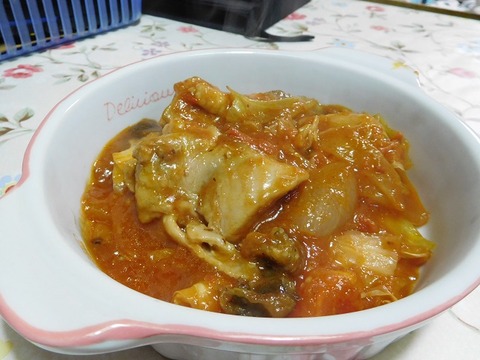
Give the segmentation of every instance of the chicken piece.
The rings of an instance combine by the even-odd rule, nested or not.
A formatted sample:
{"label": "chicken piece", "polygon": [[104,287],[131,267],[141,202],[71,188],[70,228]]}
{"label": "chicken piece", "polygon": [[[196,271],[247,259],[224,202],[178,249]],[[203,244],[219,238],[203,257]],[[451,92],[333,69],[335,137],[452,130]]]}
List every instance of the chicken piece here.
{"label": "chicken piece", "polygon": [[123,131],[121,136],[127,136],[130,138],[129,143],[129,147],[122,151],[112,153],[113,164],[112,177],[114,191],[121,192],[128,189],[129,191],[134,192],[135,182],[135,172],[137,161],[133,156],[133,152],[136,146],[143,137],[150,133],[161,133],[162,129],[157,121],[149,119],[142,119],[141,121],[127,128]]}
{"label": "chicken piece", "polygon": [[194,100],[193,103],[198,105],[208,112],[218,116],[222,116],[230,105],[231,101],[230,95],[221,91],[221,90],[202,79],[197,77],[189,78],[183,83],[183,86],[187,87]]}
{"label": "chicken piece", "polygon": [[[215,147],[219,133],[216,128],[210,127],[205,129],[200,129],[164,134],[152,134],[147,136],[139,143],[134,152],[137,163],[135,177],[135,193],[138,215],[141,222],[148,222],[165,214],[175,214],[183,224],[191,217],[196,217],[196,205],[198,201],[198,191],[204,181],[210,179],[210,172],[214,170],[214,163],[205,164],[203,171],[192,172],[190,166],[197,156],[210,151]],[[187,179],[191,176],[195,177],[196,182]],[[197,170],[201,167],[197,166],[193,168]],[[194,184],[195,186],[184,186]]]}
{"label": "chicken piece", "polygon": [[192,77],[174,85],[175,95],[171,103],[165,110],[160,120],[161,125],[167,125],[173,122],[183,122],[184,126],[191,122],[199,124],[213,124],[218,117],[223,115],[230,105],[231,101],[231,94],[222,92],[221,90],[202,79],[197,77]]}

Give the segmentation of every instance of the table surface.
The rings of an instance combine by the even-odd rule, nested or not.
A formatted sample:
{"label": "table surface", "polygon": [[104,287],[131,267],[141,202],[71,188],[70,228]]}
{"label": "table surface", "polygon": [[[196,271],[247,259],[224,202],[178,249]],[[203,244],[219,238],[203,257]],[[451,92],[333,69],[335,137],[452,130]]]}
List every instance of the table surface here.
{"label": "table surface", "polygon": [[[257,42],[238,35],[146,15],[136,25],[31,55],[0,62],[0,196],[20,178],[23,153],[34,131],[48,112],[67,94],[81,86],[122,66],[159,55],[199,49],[230,48],[301,50],[312,51],[327,47],[341,47],[355,49],[386,57],[417,70],[419,83],[426,93],[458,114],[475,131],[480,134],[480,21],[368,2],[351,0],[314,0],[272,27],[269,32],[279,35],[292,35],[307,34],[316,36],[313,41],[298,43],[277,43]],[[374,359],[379,360],[451,359],[478,360],[480,356],[480,288],[452,308],[423,327],[390,346]],[[0,319],[0,360],[49,359],[64,360],[85,359],[81,356],[65,356],[44,351],[26,341]],[[91,360],[108,359],[163,359],[150,346],[112,354],[87,357]]]}

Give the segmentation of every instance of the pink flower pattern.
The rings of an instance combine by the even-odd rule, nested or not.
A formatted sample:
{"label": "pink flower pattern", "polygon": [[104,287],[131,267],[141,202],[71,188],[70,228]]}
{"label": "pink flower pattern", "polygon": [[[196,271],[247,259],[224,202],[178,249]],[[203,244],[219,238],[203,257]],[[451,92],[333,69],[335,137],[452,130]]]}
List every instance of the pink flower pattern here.
{"label": "pink flower pattern", "polygon": [[477,77],[477,75],[475,72],[462,68],[457,68],[452,68],[446,71],[449,73],[457,76],[461,78],[463,78],[472,79]]}
{"label": "pink flower pattern", "polygon": [[40,66],[21,64],[16,67],[5,70],[4,69],[3,75],[6,77],[11,77],[17,79],[22,79],[31,77],[33,74],[44,71],[43,70]]}
{"label": "pink flower pattern", "polygon": [[194,33],[199,31],[194,27],[192,26],[183,26],[179,28],[178,27],[178,32],[179,31],[183,33]]}
{"label": "pink flower pattern", "polygon": [[371,29],[378,31],[386,32],[386,33],[390,31],[387,27],[379,25],[374,25],[370,27],[372,28]]}
{"label": "pink flower pattern", "polygon": [[66,43],[55,48],[60,49],[70,49],[75,48],[75,43],[73,42],[69,42],[71,43]]}
{"label": "pink flower pattern", "polygon": [[302,20],[306,18],[307,17],[306,15],[295,12],[290,14],[286,17],[286,20]]}
{"label": "pink flower pattern", "polygon": [[366,9],[372,12],[383,12],[386,10],[383,7],[375,5],[370,5],[366,7]]}

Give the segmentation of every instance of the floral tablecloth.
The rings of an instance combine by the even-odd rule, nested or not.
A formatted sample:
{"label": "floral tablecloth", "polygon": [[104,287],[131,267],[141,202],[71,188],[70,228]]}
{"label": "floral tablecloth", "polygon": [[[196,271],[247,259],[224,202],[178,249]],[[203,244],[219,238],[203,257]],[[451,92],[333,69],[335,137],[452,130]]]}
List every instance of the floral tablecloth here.
{"label": "floral tablecloth", "polygon": [[[23,153],[33,133],[49,110],[66,95],[80,86],[124,65],[163,54],[198,49],[223,48],[270,48],[296,51],[303,50],[316,50],[326,47],[346,47],[380,55],[414,68],[418,73],[420,86],[432,97],[459,114],[476,132],[480,134],[480,21],[355,0],[314,0],[270,28],[269,33],[280,35],[293,35],[306,34],[315,36],[314,41],[297,43],[274,43],[253,41],[238,35],[146,15],[135,25],[53,49],[0,63],[0,196],[20,178]],[[380,360],[450,359],[475,360],[480,359],[480,288],[461,302],[426,326],[391,346],[374,359]],[[0,320],[0,360],[37,359],[80,359],[84,357],[59,355],[39,349],[22,338]],[[161,359],[152,348],[146,347],[113,354],[89,357],[89,359]]]}

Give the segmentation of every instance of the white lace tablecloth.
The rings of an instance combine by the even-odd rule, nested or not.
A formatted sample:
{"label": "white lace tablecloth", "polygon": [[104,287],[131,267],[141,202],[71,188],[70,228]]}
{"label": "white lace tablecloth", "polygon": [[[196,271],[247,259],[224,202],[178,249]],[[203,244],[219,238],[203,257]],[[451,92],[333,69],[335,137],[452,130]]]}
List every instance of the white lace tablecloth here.
{"label": "white lace tablecloth", "polygon": [[[80,86],[121,66],[159,55],[197,49],[222,48],[268,48],[288,50],[316,50],[326,47],[346,47],[380,55],[414,68],[418,73],[420,86],[431,96],[460,115],[476,132],[480,134],[480,21],[354,0],[314,0],[271,28],[269,32],[279,35],[309,34],[315,36],[314,41],[301,43],[278,43],[256,42],[237,35],[150,16],[143,16],[138,24],[43,52],[0,62],[0,196],[20,178],[23,153],[33,133],[49,110],[66,95]],[[379,360],[451,359],[468,360],[480,360],[480,288],[423,328],[411,334],[388,348],[374,359]],[[0,320],[0,360],[84,359],[84,357],[59,355],[42,350],[24,340]],[[118,353],[87,357],[92,360],[105,359],[162,359],[151,347],[146,347]]]}

